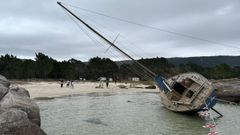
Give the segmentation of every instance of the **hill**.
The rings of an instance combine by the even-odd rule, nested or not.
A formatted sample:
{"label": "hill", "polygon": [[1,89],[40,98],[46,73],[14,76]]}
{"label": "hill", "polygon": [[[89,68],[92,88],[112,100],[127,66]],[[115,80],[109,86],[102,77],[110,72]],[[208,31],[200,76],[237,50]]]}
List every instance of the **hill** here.
{"label": "hill", "polygon": [[220,64],[226,64],[232,67],[239,66],[240,66],[240,56],[203,56],[199,57],[186,57],[182,58],[178,57],[172,58],[168,58],[168,61],[176,66],[180,65],[181,64],[185,64],[190,62],[195,64],[200,65],[203,67],[213,67]]}

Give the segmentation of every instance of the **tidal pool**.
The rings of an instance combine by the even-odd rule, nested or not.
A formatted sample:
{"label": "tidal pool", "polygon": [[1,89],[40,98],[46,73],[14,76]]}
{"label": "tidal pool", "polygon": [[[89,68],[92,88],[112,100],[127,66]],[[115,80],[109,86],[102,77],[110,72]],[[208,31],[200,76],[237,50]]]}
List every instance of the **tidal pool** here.
{"label": "tidal pool", "polygon": [[[205,121],[197,116],[192,116],[175,113],[164,108],[161,104],[159,96],[155,93],[136,93],[131,92],[127,93],[97,93],[79,96],[71,97],[59,98],[51,100],[41,101],[37,101],[41,111],[42,127],[48,135],[207,135],[210,130],[202,128],[205,122]],[[217,130],[222,135],[239,135],[240,127],[240,107],[231,105],[222,104],[218,104],[215,108],[222,113],[225,117],[216,121],[217,125]]]}

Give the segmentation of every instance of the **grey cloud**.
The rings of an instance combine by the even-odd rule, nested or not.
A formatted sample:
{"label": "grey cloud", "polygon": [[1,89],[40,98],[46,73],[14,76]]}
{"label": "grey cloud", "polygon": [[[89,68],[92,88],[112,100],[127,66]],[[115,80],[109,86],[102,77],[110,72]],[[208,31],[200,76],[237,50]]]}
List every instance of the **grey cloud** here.
{"label": "grey cloud", "polygon": [[[94,43],[76,25],[62,9],[57,5],[55,0],[43,0],[39,1],[25,0],[11,0],[9,1],[3,1],[0,6],[0,56],[8,53],[25,58],[34,58],[35,52],[42,52],[59,60],[74,58],[82,60],[86,60],[94,56],[110,57],[118,61],[117,55],[110,52],[104,53],[108,47],[106,45],[102,47]],[[62,0],[63,2],[78,6],[112,16],[117,17],[131,21],[148,25],[201,38],[236,46],[240,43],[240,30],[238,26],[240,22],[239,11],[240,13],[240,2],[237,0],[232,0],[228,1],[224,0],[186,0],[182,1],[170,0],[153,0],[149,1],[145,0],[120,0],[96,0],[92,1],[86,0]],[[85,19],[92,25],[102,32],[106,33],[112,42],[120,32],[121,36],[117,39],[117,43],[136,58],[143,57],[154,57],[158,56],[169,57],[174,57],[208,55],[240,55],[239,50],[232,48],[192,39],[160,31],[153,30],[146,28],[110,19],[102,16],[96,15],[69,7],[84,19]],[[130,43],[123,40],[127,38],[135,45],[128,44]]]}

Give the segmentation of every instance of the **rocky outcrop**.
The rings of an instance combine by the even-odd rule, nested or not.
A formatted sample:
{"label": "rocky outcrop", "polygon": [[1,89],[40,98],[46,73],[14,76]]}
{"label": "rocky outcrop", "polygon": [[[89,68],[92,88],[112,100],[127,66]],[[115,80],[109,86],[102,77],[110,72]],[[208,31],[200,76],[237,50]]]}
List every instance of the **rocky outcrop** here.
{"label": "rocky outcrop", "polygon": [[6,87],[9,87],[10,85],[10,83],[4,76],[0,75],[0,84],[1,84]]}
{"label": "rocky outcrop", "polygon": [[217,91],[216,90],[217,94],[217,97],[220,99],[229,101],[234,102],[240,102],[240,79],[226,79],[222,80],[219,80],[215,82],[214,81],[214,86]]}
{"label": "rocky outcrop", "polygon": [[40,111],[38,105],[31,100],[30,97],[29,92],[23,88],[16,87],[14,88],[9,88],[10,84],[8,80],[4,77],[0,75],[0,134],[3,135],[46,135],[42,129],[40,128],[41,124],[40,115]]}

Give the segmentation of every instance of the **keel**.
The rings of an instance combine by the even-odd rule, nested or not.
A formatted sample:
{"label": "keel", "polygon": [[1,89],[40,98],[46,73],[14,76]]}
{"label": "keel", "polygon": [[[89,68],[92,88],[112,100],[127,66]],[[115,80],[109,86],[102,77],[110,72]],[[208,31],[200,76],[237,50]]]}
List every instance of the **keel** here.
{"label": "keel", "polygon": [[222,118],[224,116],[222,114],[212,107],[211,109],[218,114],[220,115],[216,118]]}

